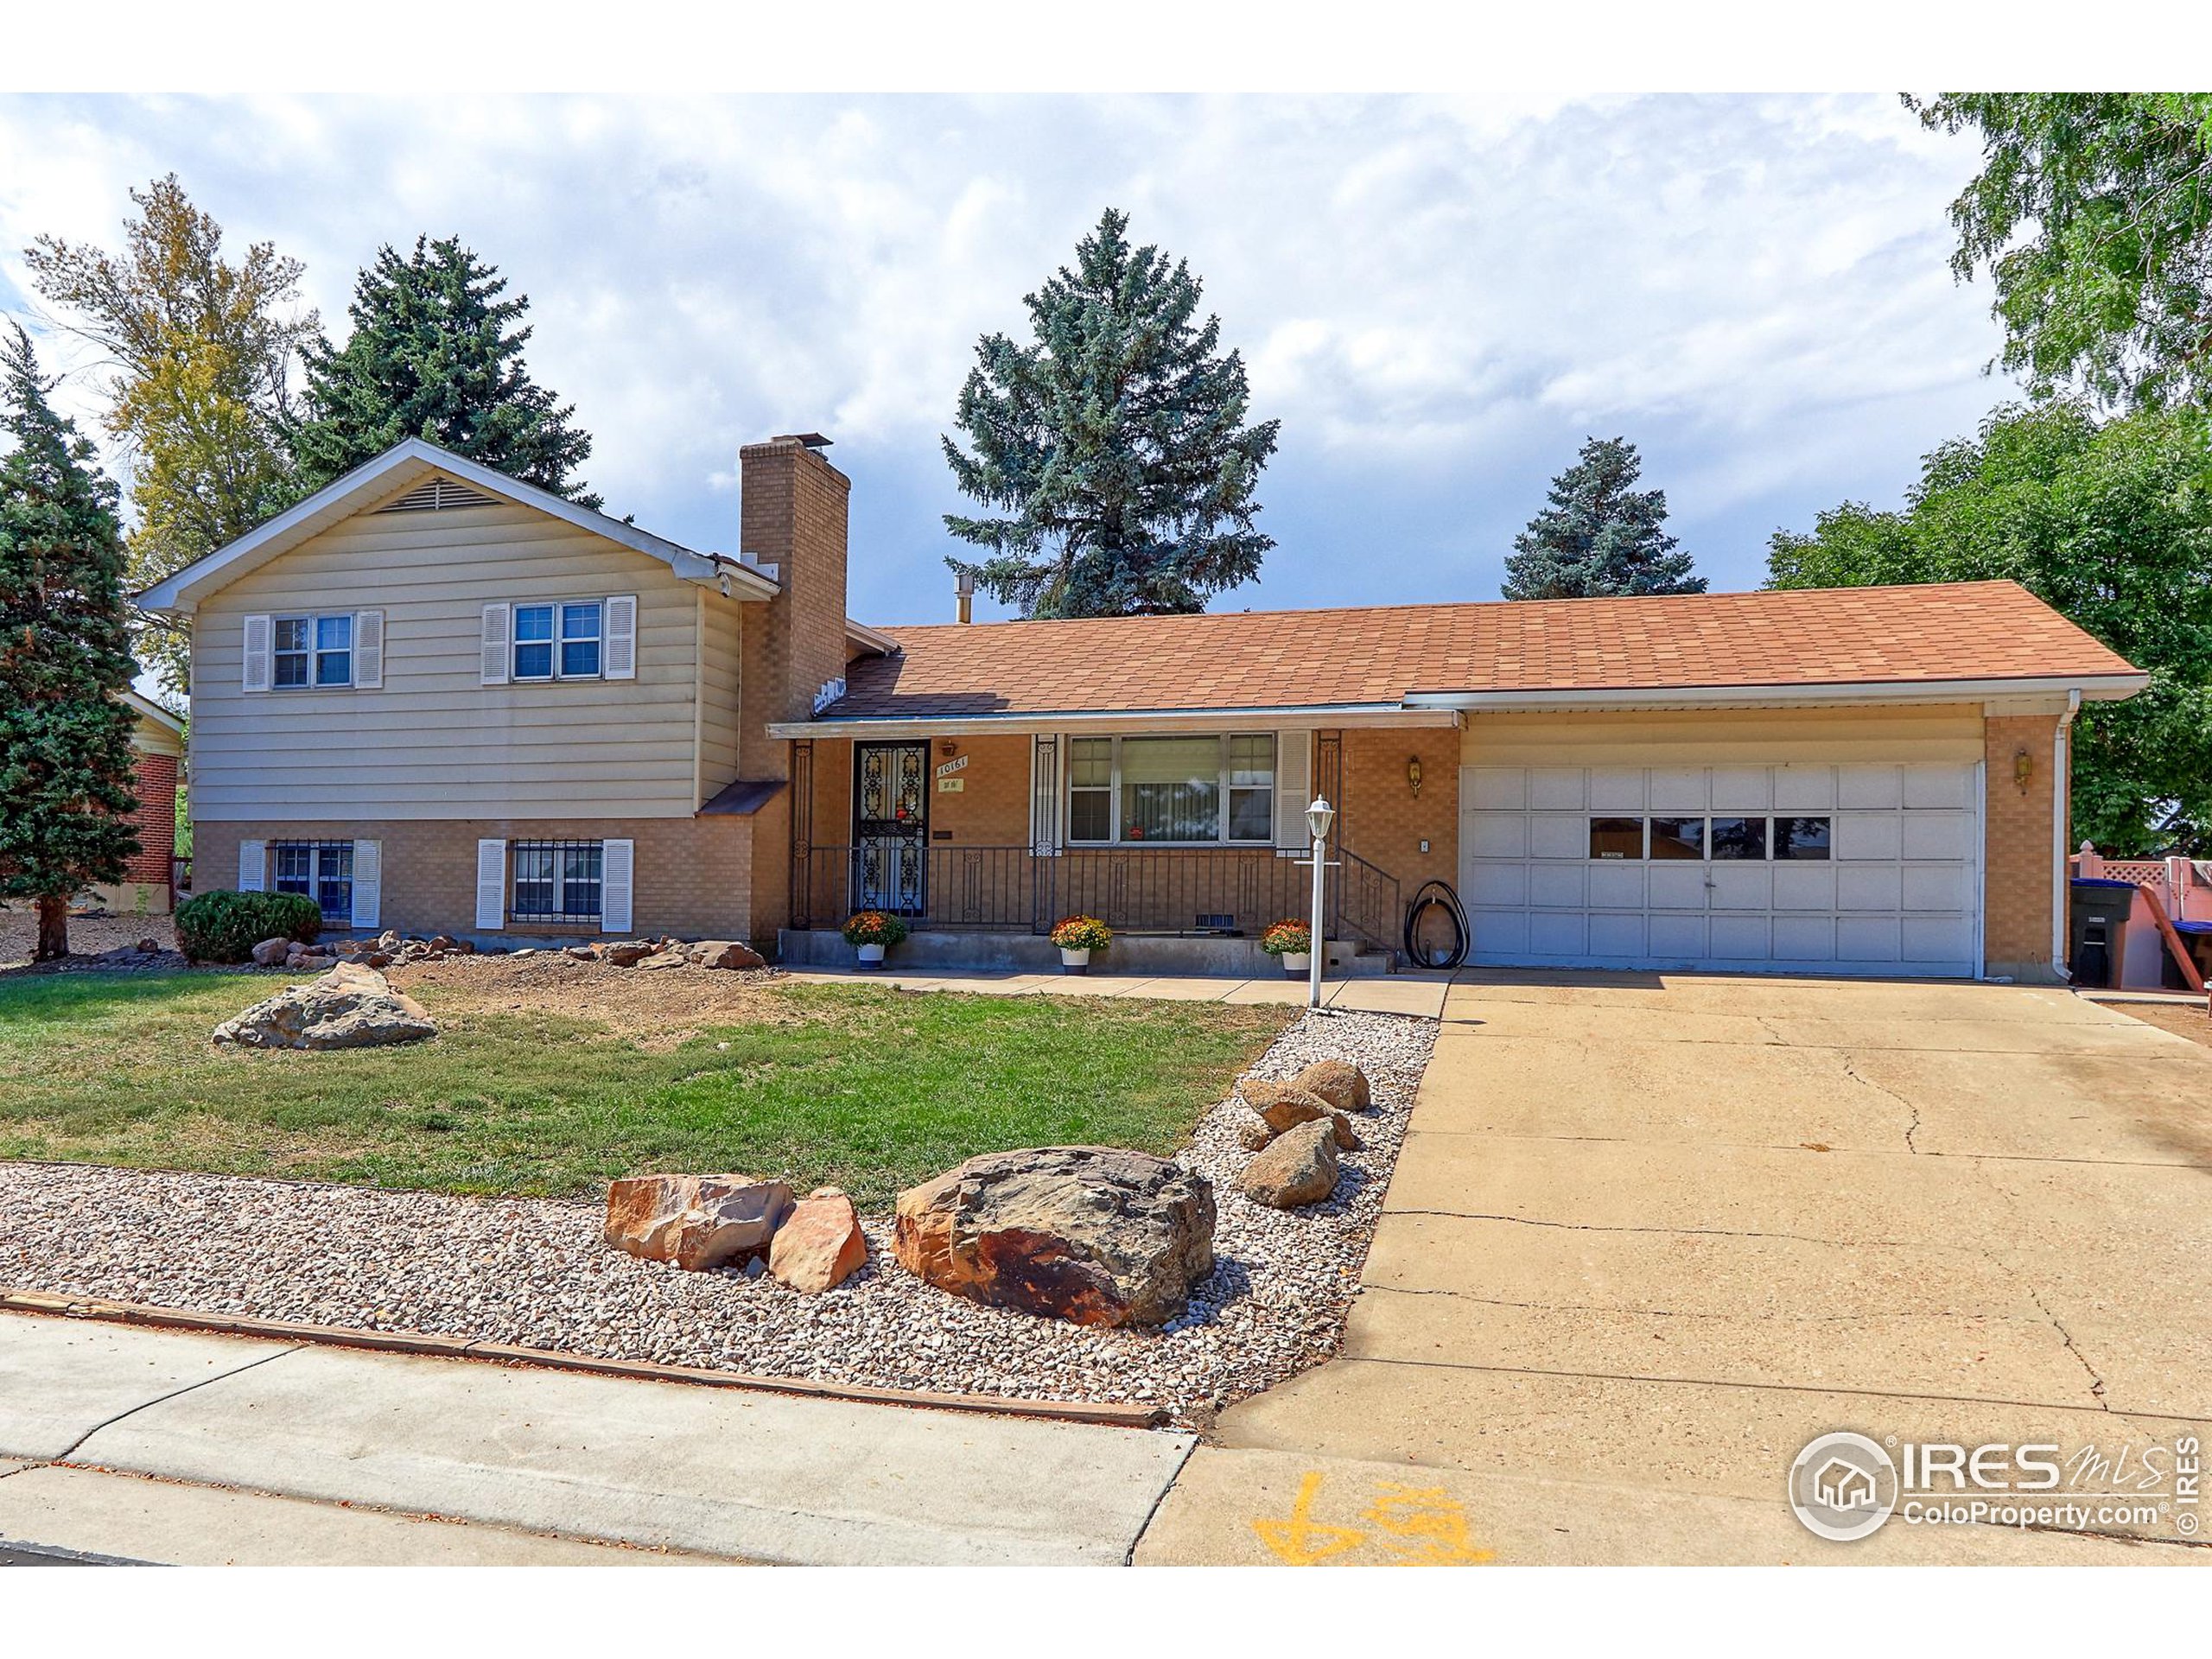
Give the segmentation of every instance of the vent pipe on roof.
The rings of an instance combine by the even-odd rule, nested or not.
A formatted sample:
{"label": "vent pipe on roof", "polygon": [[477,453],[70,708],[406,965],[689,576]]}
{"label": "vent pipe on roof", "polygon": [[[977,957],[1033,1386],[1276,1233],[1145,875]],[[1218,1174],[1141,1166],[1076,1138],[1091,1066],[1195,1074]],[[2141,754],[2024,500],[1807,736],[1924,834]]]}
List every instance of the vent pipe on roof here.
{"label": "vent pipe on roof", "polygon": [[957,620],[960,625],[972,623],[973,594],[975,584],[972,572],[963,569],[957,573],[956,588],[957,601]]}

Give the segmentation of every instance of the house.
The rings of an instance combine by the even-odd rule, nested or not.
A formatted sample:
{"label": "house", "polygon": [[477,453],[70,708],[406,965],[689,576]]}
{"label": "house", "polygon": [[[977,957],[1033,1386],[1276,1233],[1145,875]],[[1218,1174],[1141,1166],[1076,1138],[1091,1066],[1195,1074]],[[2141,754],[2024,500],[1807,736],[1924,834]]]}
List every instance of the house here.
{"label": "house", "polygon": [[746,938],[796,960],[849,959],[833,930],[859,907],[908,915],[913,960],[1048,961],[1041,935],[1061,915],[1088,911],[1116,926],[1119,965],[1252,970],[1260,930],[1306,909],[1305,805],[1317,793],[1337,806],[1329,931],[1337,950],[1388,963],[1421,884],[1450,882],[1465,902],[1473,963],[2057,978],[2064,954],[2069,726],[2083,701],[2132,696],[2145,676],[2012,583],[871,628],[847,616],[847,481],[810,434],[745,447],[737,554],[690,550],[411,440],[141,597],[193,620],[193,820],[203,886],[235,864],[238,883],[315,893],[334,921],[521,941],[636,932]]}
{"label": "house", "polygon": [[131,738],[134,787],[138,804],[129,817],[140,840],[140,851],[128,861],[122,882],[93,886],[92,898],[102,908],[118,914],[167,915],[175,905],[176,797],[186,753],[186,725],[176,715],[128,687],[120,695],[136,715]]}

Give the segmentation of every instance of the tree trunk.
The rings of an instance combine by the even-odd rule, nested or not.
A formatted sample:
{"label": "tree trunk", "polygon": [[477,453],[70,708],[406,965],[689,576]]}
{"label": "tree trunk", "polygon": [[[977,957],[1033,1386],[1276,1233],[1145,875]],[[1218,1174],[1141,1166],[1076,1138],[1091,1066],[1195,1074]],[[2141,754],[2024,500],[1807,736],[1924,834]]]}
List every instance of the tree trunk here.
{"label": "tree trunk", "polygon": [[42,962],[65,958],[69,953],[67,933],[67,895],[41,895],[35,899],[38,934],[34,960]]}

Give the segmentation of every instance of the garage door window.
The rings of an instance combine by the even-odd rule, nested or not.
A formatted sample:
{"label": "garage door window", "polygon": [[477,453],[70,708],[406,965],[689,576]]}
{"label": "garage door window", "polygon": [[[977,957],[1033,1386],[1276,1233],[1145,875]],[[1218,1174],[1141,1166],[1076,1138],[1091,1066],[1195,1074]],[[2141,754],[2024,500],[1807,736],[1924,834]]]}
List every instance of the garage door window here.
{"label": "garage door window", "polygon": [[1640,860],[1643,857],[1643,821],[1638,817],[1592,817],[1590,821],[1590,855],[1592,859]]}
{"label": "garage door window", "polygon": [[1589,857],[1594,860],[1715,861],[1827,861],[1831,856],[1832,819],[1827,816],[1757,817],[1593,817],[1589,819]]}
{"label": "garage door window", "polygon": [[1774,821],[1775,857],[1779,860],[1827,861],[1831,857],[1832,820],[1826,817],[1777,817]]}

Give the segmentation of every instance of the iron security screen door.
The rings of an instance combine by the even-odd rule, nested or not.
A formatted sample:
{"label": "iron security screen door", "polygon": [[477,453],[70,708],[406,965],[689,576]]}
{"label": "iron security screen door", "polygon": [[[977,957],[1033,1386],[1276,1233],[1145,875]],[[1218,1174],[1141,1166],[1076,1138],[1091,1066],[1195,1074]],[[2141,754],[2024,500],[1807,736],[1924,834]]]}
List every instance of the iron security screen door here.
{"label": "iron security screen door", "polygon": [[928,749],[925,743],[856,743],[855,752],[853,904],[856,909],[880,910],[907,916],[922,916],[926,907]]}

